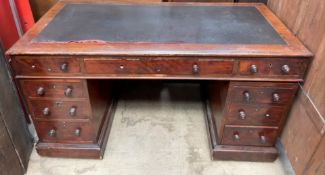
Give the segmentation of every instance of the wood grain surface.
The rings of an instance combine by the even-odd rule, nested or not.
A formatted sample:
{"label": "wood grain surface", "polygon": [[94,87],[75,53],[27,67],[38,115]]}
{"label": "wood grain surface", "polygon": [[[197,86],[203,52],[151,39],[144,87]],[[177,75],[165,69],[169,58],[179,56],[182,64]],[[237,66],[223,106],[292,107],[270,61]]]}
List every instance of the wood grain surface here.
{"label": "wood grain surface", "polygon": [[[317,174],[321,170],[324,175],[324,168],[320,168],[325,166],[324,156],[318,154],[324,154],[316,148],[320,147],[324,148],[325,146],[324,142],[320,142],[321,138],[324,140],[325,116],[325,90],[324,92],[325,84],[325,17],[325,1],[311,0],[298,0],[294,1],[286,0],[269,0],[268,5],[271,9],[284,23],[306,46],[315,55],[308,72],[305,82],[300,89],[302,92],[293,108],[281,140],[284,144],[289,158],[297,175],[306,174],[310,175]],[[318,171],[315,170],[315,165],[317,164]],[[306,129],[297,129],[302,127]]]}
{"label": "wood grain surface", "polygon": [[[286,56],[291,57],[295,56],[306,57],[311,57],[310,53],[282,23],[270,12],[266,6],[262,4],[246,3],[233,4],[217,3],[177,3],[177,5],[192,6],[247,6],[256,7],[257,9],[274,28],[285,41],[288,45],[274,45],[252,44],[248,45],[234,44],[229,45],[217,44],[206,44],[184,43],[104,43],[91,42],[86,45],[82,43],[54,43],[48,44],[32,42],[32,39],[39,34],[65,5],[65,1],[60,1],[17,43],[7,52],[12,55],[27,54],[52,54],[60,55],[64,54],[69,55],[75,54],[98,55],[165,55],[196,55],[207,56],[211,55],[236,56],[248,56],[252,57],[263,56],[268,56],[272,57],[277,56]],[[163,6],[173,6],[173,3],[162,3]],[[93,3],[108,3],[108,1],[97,1]],[[118,2],[124,4],[130,4],[125,2]],[[150,2],[146,4],[158,4]],[[82,3],[79,0],[78,3]]]}
{"label": "wood grain surface", "polygon": [[[221,102],[223,106],[233,104],[247,104],[242,98],[244,91],[250,91],[252,99],[248,104],[261,105],[281,106],[290,107],[297,88],[296,82],[302,82],[312,54],[299,41],[265,5],[260,3],[156,3],[150,2],[143,5],[159,5],[163,9],[187,8],[194,9],[204,9],[208,7],[212,9],[253,9],[267,23],[285,43],[241,43],[238,38],[231,43],[193,43],[190,39],[182,42],[150,42],[158,36],[154,36],[147,42],[132,42],[127,39],[123,42],[114,41],[102,42],[81,39],[77,41],[67,42],[60,39],[54,42],[45,42],[37,39],[51,24],[65,7],[67,3],[79,3],[83,6],[91,1],[82,1],[70,0],[59,2],[14,46],[7,52],[10,56],[17,80],[24,94],[25,100],[32,101],[43,99],[44,100],[51,100],[55,105],[60,97],[64,101],[89,101],[91,109],[85,109],[92,112],[92,118],[88,121],[58,119],[54,120],[36,120],[36,128],[41,139],[37,146],[38,152],[42,155],[51,156],[101,158],[107,138],[107,134],[112,116],[113,96],[111,85],[106,86],[107,81],[99,81],[94,79],[129,79],[218,80],[234,81],[225,85],[221,92],[229,93],[212,99],[212,105],[219,104],[218,98],[225,98]],[[276,157],[277,153],[274,147],[275,140],[284,125],[286,117],[281,117],[276,121],[276,126],[261,125],[227,125],[221,123],[220,133],[216,133],[215,122],[218,118],[212,112],[208,123],[213,147],[212,153],[229,152],[228,156],[221,153],[221,157],[242,160],[248,154],[247,160],[273,161]],[[124,5],[136,4],[139,2],[124,2],[96,0],[90,3],[99,4],[114,3]],[[239,132],[243,139],[238,142],[233,141],[234,133]],[[222,147],[217,143],[234,145],[238,147]],[[277,115],[286,115],[286,111],[280,111]],[[217,107],[212,107],[212,111],[219,113]],[[255,21],[262,21],[253,19],[249,24],[253,25]],[[70,90],[70,95],[66,95],[66,90]],[[96,30],[97,24],[90,27]],[[199,33],[197,27],[193,33]],[[63,108],[57,111],[62,114]],[[254,71],[251,66],[258,68]],[[35,103],[32,107],[39,106]],[[249,14],[244,18],[250,18]],[[203,27],[209,27],[206,23]],[[248,35],[249,31],[243,32]],[[226,89],[229,84],[230,90]]]}

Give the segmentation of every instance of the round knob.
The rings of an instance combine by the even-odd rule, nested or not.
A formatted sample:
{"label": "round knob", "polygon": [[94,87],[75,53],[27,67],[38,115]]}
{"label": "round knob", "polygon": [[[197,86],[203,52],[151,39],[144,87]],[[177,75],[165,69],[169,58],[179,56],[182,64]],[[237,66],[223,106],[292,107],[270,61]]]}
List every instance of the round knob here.
{"label": "round knob", "polygon": [[244,110],[240,110],[239,113],[239,118],[243,120],[246,118],[246,114]]}
{"label": "round knob", "polygon": [[56,130],[55,129],[51,129],[48,133],[49,136],[51,137],[55,137],[56,133]]}
{"label": "round knob", "polygon": [[122,70],[124,70],[125,66],[124,65],[120,65],[119,69],[120,68]]}
{"label": "round knob", "polygon": [[45,116],[49,116],[50,114],[50,109],[47,107],[46,106],[43,110],[43,115]]}
{"label": "round knob", "polygon": [[79,137],[81,134],[81,129],[79,128],[77,128],[74,133],[75,135],[75,136]]}
{"label": "round knob", "polygon": [[267,113],[266,115],[265,113],[265,118],[269,118],[267,119],[271,118],[271,115]]}
{"label": "round knob", "polygon": [[233,137],[235,141],[239,141],[240,139],[240,137],[238,133],[235,133],[233,136]]}
{"label": "round knob", "polygon": [[199,66],[196,64],[194,64],[192,68],[193,75],[194,74],[198,74],[199,72]]}
{"label": "round knob", "polygon": [[260,135],[260,142],[261,144],[265,144],[266,142],[266,137],[264,135]]}
{"label": "round knob", "polygon": [[288,74],[290,71],[290,67],[287,65],[283,65],[281,69],[284,74]]}
{"label": "round knob", "polygon": [[273,102],[279,102],[280,100],[280,96],[278,95],[280,94],[274,93],[273,92],[272,97]]}
{"label": "round knob", "polygon": [[71,97],[72,95],[72,90],[74,90],[70,87],[67,87],[64,92],[64,95],[68,97]]}
{"label": "round knob", "polygon": [[76,115],[76,112],[77,108],[73,106],[73,108],[72,106],[69,110],[69,115],[72,117]]}
{"label": "round knob", "polygon": [[68,64],[66,63],[64,63],[60,65],[60,70],[63,72],[67,72],[68,70]]}
{"label": "round knob", "polygon": [[246,91],[243,93],[245,101],[248,102],[251,100],[251,96],[249,92],[247,91]]}
{"label": "round knob", "polygon": [[37,92],[36,92],[38,96],[43,96],[45,93],[45,89],[43,87],[39,87],[37,90]]}
{"label": "round knob", "polygon": [[258,70],[257,66],[253,64],[253,65],[250,66],[250,72],[253,73],[257,73],[258,71]]}

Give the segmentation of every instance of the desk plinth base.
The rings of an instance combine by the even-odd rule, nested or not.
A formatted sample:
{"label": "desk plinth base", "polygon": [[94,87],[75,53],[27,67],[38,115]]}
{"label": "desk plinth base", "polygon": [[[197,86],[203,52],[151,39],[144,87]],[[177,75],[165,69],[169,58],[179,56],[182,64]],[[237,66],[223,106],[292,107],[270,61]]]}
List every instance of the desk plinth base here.
{"label": "desk plinth base", "polygon": [[212,159],[215,160],[227,160],[246,161],[267,162],[272,162],[276,159],[278,155],[278,150],[274,147],[262,147],[244,146],[240,146],[220,145],[216,145],[212,147],[211,146],[211,151]]}
{"label": "desk plinth base", "polygon": [[216,134],[217,129],[209,106],[207,101],[206,106],[206,122],[208,134],[209,139],[211,156],[213,160],[231,160],[240,161],[273,162],[278,156],[278,152],[276,148],[274,147],[268,147],[246,146],[240,146],[226,145],[222,145],[218,144],[217,139],[217,132]]}
{"label": "desk plinth base", "polygon": [[114,100],[113,103],[109,106],[107,111],[104,115],[102,126],[99,132],[98,140],[97,143],[91,144],[72,144],[52,143],[48,143],[38,142],[36,145],[36,149],[39,155],[43,156],[52,157],[58,157],[63,158],[61,157],[72,158],[76,158],[99,159],[103,159],[103,157],[111,128],[114,116],[115,108],[116,110],[116,104]]}

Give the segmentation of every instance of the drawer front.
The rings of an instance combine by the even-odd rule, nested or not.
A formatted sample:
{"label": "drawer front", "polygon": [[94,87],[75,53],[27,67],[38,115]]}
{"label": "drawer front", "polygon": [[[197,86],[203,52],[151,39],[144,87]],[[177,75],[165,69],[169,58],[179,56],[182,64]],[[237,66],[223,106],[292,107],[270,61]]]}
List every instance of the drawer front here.
{"label": "drawer front", "polygon": [[222,140],[222,144],[227,145],[232,145],[253,146],[273,146],[275,143],[277,136],[278,130],[276,127],[272,128],[264,128],[244,127],[226,125],[224,129],[224,131]]}
{"label": "drawer front", "polygon": [[30,106],[33,117],[33,118],[38,119],[70,119],[90,119],[91,117],[91,110],[90,105],[87,100],[83,101],[75,101],[47,100],[31,100],[30,102]]}
{"label": "drawer front", "polygon": [[142,74],[146,73],[150,74],[155,73],[154,69],[146,65],[146,63],[140,60],[136,59],[113,59],[107,58],[109,59],[84,59],[85,69],[87,73],[92,74]]}
{"label": "drawer front", "polygon": [[92,59],[84,59],[86,72],[90,74],[129,74],[133,75],[140,74],[153,74],[176,75],[216,75],[220,74],[221,75],[232,74],[233,70],[233,60],[218,60],[204,59],[200,60],[190,59],[130,59]]}
{"label": "drawer front", "polygon": [[305,59],[288,59],[266,60],[258,60],[254,59],[256,60],[241,60],[239,65],[239,69],[238,71],[240,75],[245,75],[264,76],[262,77],[269,76],[289,76],[302,78],[307,68],[308,64],[309,61]]}
{"label": "drawer front", "polygon": [[52,122],[38,121],[40,122],[35,122],[35,124],[40,141],[45,142],[59,142],[71,143],[82,142],[92,142],[95,138],[92,127],[91,123],[87,122]]}
{"label": "drawer front", "polygon": [[229,100],[232,102],[246,104],[255,104],[259,103],[268,104],[280,104],[282,105],[291,104],[292,101],[296,93],[297,89],[297,84],[268,83],[264,83],[263,82],[259,83],[240,83],[233,85],[230,86],[229,96]]}
{"label": "drawer front", "polygon": [[86,96],[84,90],[85,92],[84,88],[83,81],[77,80],[20,80],[20,84],[26,98],[27,97],[44,97],[65,98],[81,98]]}
{"label": "drawer front", "polygon": [[80,64],[80,60],[76,58],[53,58],[49,57],[39,58],[27,58],[23,57],[25,58],[15,58],[12,63],[12,65],[15,71],[16,75],[42,75],[63,74],[79,74],[81,73]]}
{"label": "drawer front", "polygon": [[257,105],[235,104],[231,104],[229,105],[228,105],[225,112],[226,124],[231,125],[245,125],[266,126],[279,126],[282,119],[286,113],[286,108],[278,106],[264,105]]}
{"label": "drawer front", "polygon": [[218,61],[206,59],[202,59],[197,62],[197,63],[199,67],[199,74],[202,75],[224,75],[228,75],[232,74],[233,70],[234,64],[233,60],[228,60]]}

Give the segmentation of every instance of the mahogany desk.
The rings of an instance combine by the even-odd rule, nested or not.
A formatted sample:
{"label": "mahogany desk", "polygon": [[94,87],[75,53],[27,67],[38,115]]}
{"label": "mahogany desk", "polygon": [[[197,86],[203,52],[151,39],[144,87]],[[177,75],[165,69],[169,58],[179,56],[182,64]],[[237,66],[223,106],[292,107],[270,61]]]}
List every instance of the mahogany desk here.
{"label": "mahogany desk", "polygon": [[206,121],[211,145],[211,154],[214,159],[232,160],[273,161],[277,156],[277,151],[274,145],[285,123],[287,115],[297,90],[297,84],[302,81],[312,55],[284,25],[262,4],[165,3],[153,4],[122,4],[78,3],[70,0],[56,4],[26,35],[7,52],[11,58],[11,64],[16,81],[37,131],[39,138],[36,148],[39,154],[44,156],[90,158],[102,158],[113,117],[114,107],[113,79],[205,80],[208,82],[204,90],[207,109]]}

